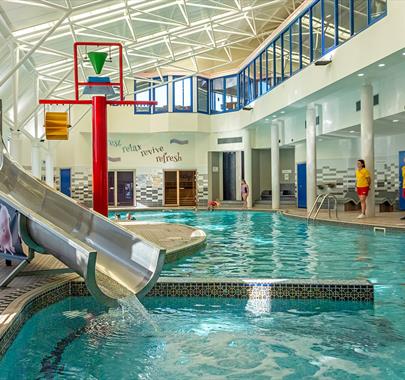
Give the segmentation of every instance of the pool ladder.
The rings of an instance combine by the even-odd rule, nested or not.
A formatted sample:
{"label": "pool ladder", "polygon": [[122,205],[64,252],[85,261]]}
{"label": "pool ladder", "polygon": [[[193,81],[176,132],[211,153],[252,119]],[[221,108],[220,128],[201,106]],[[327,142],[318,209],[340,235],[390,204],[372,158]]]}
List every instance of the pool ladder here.
{"label": "pool ladder", "polygon": [[[318,195],[307,217],[307,223],[311,220],[315,221],[317,218],[320,211],[326,200],[327,200],[329,218],[330,220],[332,216],[331,213],[331,202],[329,201],[333,200],[334,202],[334,206],[335,216],[337,220],[338,218],[338,207],[337,209],[338,204],[336,196],[330,193],[324,193],[319,195]],[[320,200],[320,203],[318,208],[317,205]],[[316,211],[314,215],[313,214],[315,210],[316,208]]]}

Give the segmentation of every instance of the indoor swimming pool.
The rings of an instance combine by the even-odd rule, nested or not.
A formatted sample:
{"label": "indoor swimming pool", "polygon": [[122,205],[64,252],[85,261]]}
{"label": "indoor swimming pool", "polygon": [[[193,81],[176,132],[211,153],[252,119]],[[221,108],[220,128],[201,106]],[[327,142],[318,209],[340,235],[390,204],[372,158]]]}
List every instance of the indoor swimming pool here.
{"label": "indoor swimming pool", "polygon": [[[267,212],[208,211],[181,211],[161,212],[134,212],[135,219],[140,222],[161,222],[185,224],[203,229],[207,235],[207,244],[195,254],[165,266],[161,276],[279,278],[352,279],[366,279],[376,283],[389,284],[398,284],[403,282],[405,271],[404,249],[405,233],[374,233],[372,229],[340,226],[326,223],[307,224],[305,220],[287,217],[280,214]],[[126,213],[122,212],[122,220]]]}
{"label": "indoor swimming pool", "polygon": [[127,300],[122,308],[107,311],[90,297],[71,297],[40,311],[26,322],[0,363],[0,378],[53,379],[181,379],[268,379],[270,374],[275,379],[382,379],[403,379],[405,375],[405,294],[403,282],[405,271],[404,256],[405,235],[400,233],[375,234],[371,229],[340,226],[320,223],[307,225],[306,221],[268,212],[202,211],[174,211],[170,212],[136,212],[136,221],[180,223],[200,227],[207,233],[207,244],[194,254],[165,266],[162,277],[257,278],[368,279],[375,284],[375,302],[309,300],[148,297],[141,300],[150,316],[145,319]]}
{"label": "indoor swimming pool", "polygon": [[276,379],[354,379],[403,379],[405,363],[405,332],[403,327],[399,329],[382,313],[377,313],[370,303],[326,301],[251,300],[207,298],[146,298],[143,302],[149,313],[154,325],[126,310],[114,310],[107,313],[89,297],[66,299],[39,312],[26,323],[0,364],[0,378],[48,379],[165,379],[169,380],[206,378],[213,379],[270,379],[269,374]]}

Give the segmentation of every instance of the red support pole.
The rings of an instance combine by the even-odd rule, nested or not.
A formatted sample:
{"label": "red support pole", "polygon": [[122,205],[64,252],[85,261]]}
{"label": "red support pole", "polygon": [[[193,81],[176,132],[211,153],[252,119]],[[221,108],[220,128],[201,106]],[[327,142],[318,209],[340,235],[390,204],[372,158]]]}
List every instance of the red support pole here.
{"label": "red support pole", "polygon": [[93,209],[103,215],[108,217],[108,172],[107,149],[107,101],[105,96],[94,96],[92,99],[92,128],[93,162]]}

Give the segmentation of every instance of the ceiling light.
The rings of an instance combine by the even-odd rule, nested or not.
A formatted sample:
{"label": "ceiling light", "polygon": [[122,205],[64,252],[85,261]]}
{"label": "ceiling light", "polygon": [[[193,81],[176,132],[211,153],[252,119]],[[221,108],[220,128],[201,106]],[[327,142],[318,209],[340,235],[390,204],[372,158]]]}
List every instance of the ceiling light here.
{"label": "ceiling light", "polygon": [[385,67],[385,64],[384,63],[380,63],[379,65],[378,63],[378,67]]}
{"label": "ceiling light", "polygon": [[397,123],[400,121],[397,119],[392,120],[393,123]]}
{"label": "ceiling light", "polygon": [[405,56],[405,51],[401,54]]}
{"label": "ceiling light", "polygon": [[366,74],[362,73],[359,73],[358,76],[360,77],[362,77]]}
{"label": "ceiling light", "polygon": [[355,133],[357,131],[351,130],[350,133]]}
{"label": "ceiling light", "polygon": [[284,114],[285,114],[285,111],[282,111],[279,113]]}
{"label": "ceiling light", "polygon": [[277,116],[278,115],[273,115],[273,118],[276,118]]}
{"label": "ceiling light", "polygon": [[269,121],[268,117],[267,119],[266,117],[265,121]]}

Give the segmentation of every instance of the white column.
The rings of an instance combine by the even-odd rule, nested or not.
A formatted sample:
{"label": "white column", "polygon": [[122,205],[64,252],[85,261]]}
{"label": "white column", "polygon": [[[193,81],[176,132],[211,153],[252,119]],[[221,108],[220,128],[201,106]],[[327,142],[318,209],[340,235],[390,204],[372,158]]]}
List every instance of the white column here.
{"label": "white column", "polygon": [[48,148],[45,161],[45,166],[46,182],[48,186],[53,187],[54,187],[54,152],[53,147],[49,141],[48,144]]}
{"label": "white column", "polygon": [[316,165],[316,111],[314,105],[310,105],[307,107],[306,118],[306,155],[307,177],[307,208],[308,212],[312,207],[315,201],[317,194]]}
{"label": "white column", "polygon": [[361,148],[362,156],[361,158],[365,160],[366,166],[370,173],[372,180],[369,195],[367,199],[367,216],[374,216],[375,214],[374,172],[374,136],[373,113],[373,89],[371,84],[366,84],[362,86],[361,97]]}
{"label": "white column", "polygon": [[279,143],[279,127],[281,123],[273,123],[271,130],[271,169],[272,191],[272,209],[280,209],[280,166]]}
{"label": "white column", "polygon": [[[248,208],[251,208],[253,204],[252,193],[253,195],[252,182],[252,155],[251,140],[250,131],[246,129],[245,129],[243,137],[244,147],[244,178],[247,183],[249,187],[249,194],[247,204]],[[239,189],[236,190],[239,191]]]}
{"label": "white column", "polygon": [[39,180],[41,177],[41,171],[40,150],[40,145],[39,141],[35,140],[33,142],[32,140],[31,155],[31,167],[32,175],[38,178]]}
{"label": "white column", "polygon": [[21,132],[13,131],[11,132],[10,141],[10,153],[13,159],[20,163],[21,161]]}

